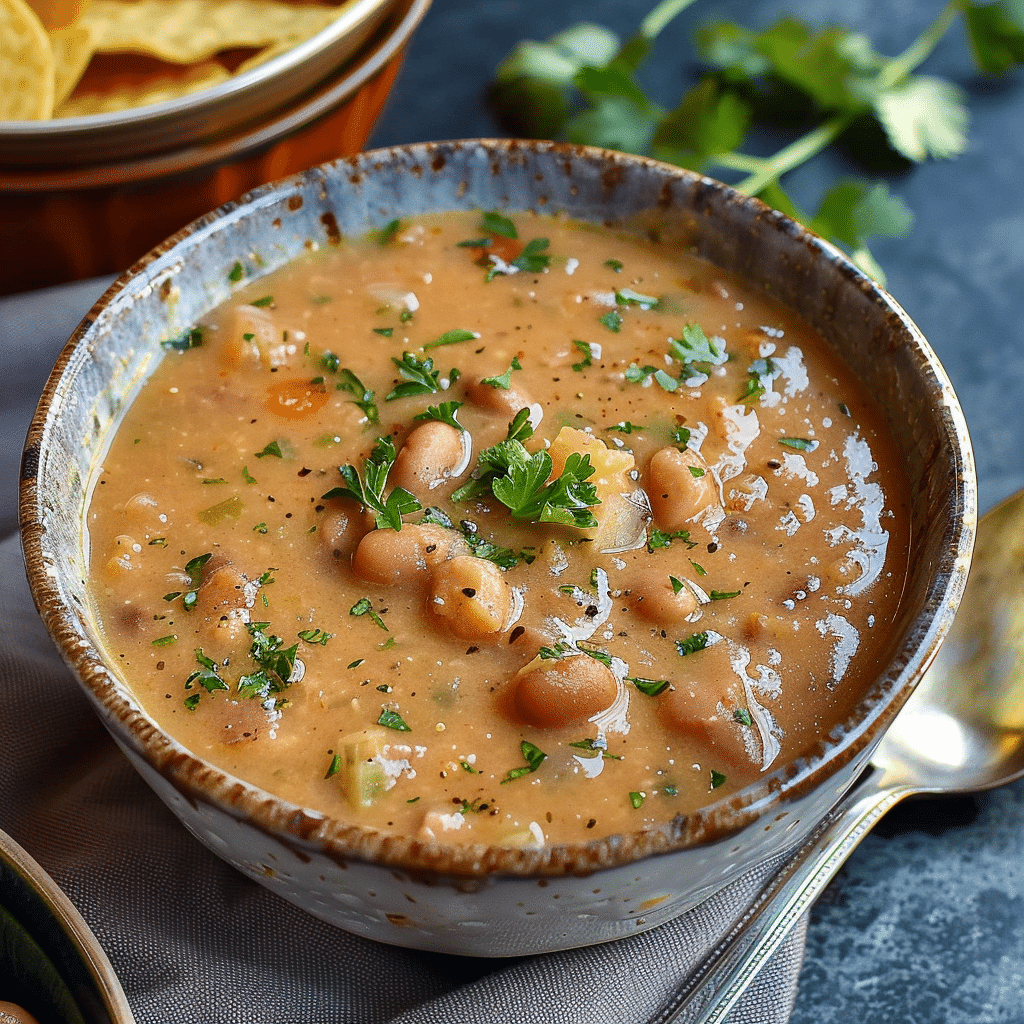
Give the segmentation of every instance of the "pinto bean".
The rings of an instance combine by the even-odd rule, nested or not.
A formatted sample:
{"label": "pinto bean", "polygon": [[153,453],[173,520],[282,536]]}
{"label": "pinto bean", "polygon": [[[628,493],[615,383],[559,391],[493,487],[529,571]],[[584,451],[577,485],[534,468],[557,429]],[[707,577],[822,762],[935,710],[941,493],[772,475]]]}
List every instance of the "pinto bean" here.
{"label": "pinto bean", "polygon": [[642,568],[631,582],[628,591],[628,598],[635,612],[651,622],[662,624],[677,624],[684,621],[696,610],[698,603],[696,596],[689,586],[677,577],[679,585],[672,583],[673,578],[665,568],[654,565]]}
{"label": "pinto bean", "polygon": [[375,529],[365,535],[359,542],[353,555],[352,567],[357,576],[370,582],[385,585],[415,587],[425,584],[429,578],[427,570],[438,563],[469,550],[465,540],[457,532],[435,524],[405,524],[400,531],[389,529]]}
{"label": "pinto bean", "polygon": [[533,399],[525,389],[513,379],[508,388],[495,387],[480,380],[466,385],[466,395],[470,402],[488,412],[505,417],[511,418],[522,409],[533,406]]}
{"label": "pinto bean", "polygon": [[557,728],[581,725],[613,704],[618,693],[618,683],[610,668],[585,653],[564,658],[548,660],[536,659],[513,676],[513,706],[517,714],[528,724],[542,728]]}
{"label": "pinto bean", "polygon": [[471,441],[467,432],[438,421],[428,421],[418,426],[411,431],[398,453],[389,480],[396,485],[418,494],[437,488],[453,478],[461,475],[469,466],[471,451]]}
{"label": "pinto bean", "polygon": [[672,531],[681,530],[710,507],[718,505],[715,480],[700,455],[691,449],[682,450],[669,446],[661,449],[652,456],[648,465],[645,483],[655,522],[661,529]]}
{"label": "pinto bean", "polygon": [[471,555],[458,555],[437,565],[433,574],[428,608],[458,637],[472,640],[495,636],[506,628],[512,610],[512,592],[501,571],[495,564],[485,559]]}

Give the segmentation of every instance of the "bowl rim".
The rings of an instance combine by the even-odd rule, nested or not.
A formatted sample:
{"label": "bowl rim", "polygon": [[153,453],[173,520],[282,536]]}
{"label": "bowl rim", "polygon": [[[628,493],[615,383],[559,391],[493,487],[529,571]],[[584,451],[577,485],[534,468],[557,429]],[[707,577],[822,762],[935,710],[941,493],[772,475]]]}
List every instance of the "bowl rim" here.
{"label": "bowl rim", "polygon": [[[815,789],[876,743],[936,654],[965,588],[977,520],[977,488],[972,449],[965,419],[949,379],[926,339],[899,304],[849,260],[845,253],[780,212],[713,179],[651,159],[589,147],[535,140],[468,139],[391,147],[344,158],[254,190],[181,229],[123,273],[99,299],[66,344],[48,380],[25,442],[20,502],[23,547],[32,595],[50,634],[116,740],[133,751],[190,801],[210,804],[236,820],[247,821],[291,848],[319,850],[338,862],[356,860],[380,864],[418,876],[464,878],[503,875],[534,877],[587,874],[660,854],[709,845],[744,830],[765,813]],[[468,147],[481,148],[493,160],[504,160],[511,171],[522,153],[548,154],[566,161],[590,160],[620,171],[623,164],[640,164],[657,174],[710,191],[833,266],[845,286],[860,291],[895,319],[935,380],[938,408],[950,442],[942,457],[955,481],[943,563],[932,569],[923,608],[907,625],[907,644],[896,650],[851,714],[816,745],[827,753],[812,753],[775,768],[737,794],[719,798],[695,812],[653,828],[576,843],[524,848],[447,844],[384,834],[366,826],[349,824],[280,799],[213,766],[162,733],[139,706],[133,707],[116,693],[116,677],[104,667],[97,651],[86,650],[46,566],[36,478],[51,405],[76,350],[91,343],[91,326],[109,306],[147,284],[153,272],[182,251],[304,185],[324,187],[323,176],[358,177],[403,159],[422,169]]]}

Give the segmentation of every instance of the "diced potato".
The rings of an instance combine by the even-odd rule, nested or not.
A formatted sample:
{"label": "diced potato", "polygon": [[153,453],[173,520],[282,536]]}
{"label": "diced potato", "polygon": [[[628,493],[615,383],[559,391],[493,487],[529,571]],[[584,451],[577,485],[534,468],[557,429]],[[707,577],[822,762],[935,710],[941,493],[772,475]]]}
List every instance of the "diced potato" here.
{"label": "diced potato", "polygon": [[553,462],[552,477],[560,475],[571,453],[587,454],[595,471],[588,481],[594,485],[601,503],[590,510],[598,521],[598,526],[586,532],[602,551],[626,550],[636,546],[643,540],[646,521],[646,500],[636,483],[629,475],[635,468],[633,453],[608,448],[602,440],[589,433],[570,427],[563,427],[553,441],[549,450]]}

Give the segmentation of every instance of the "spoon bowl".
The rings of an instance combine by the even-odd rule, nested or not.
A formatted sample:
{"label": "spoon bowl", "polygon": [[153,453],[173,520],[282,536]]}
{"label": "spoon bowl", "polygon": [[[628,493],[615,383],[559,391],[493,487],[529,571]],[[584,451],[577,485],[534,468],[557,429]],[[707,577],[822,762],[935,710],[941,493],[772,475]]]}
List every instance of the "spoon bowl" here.
{"label": "spoon bowl", "polygon": [[1017,493],[989,512],[980,525],[968,586],[949,634],[934,662],[875,750],[871,764],[883,768],[891,779],[912,787],[916,793],[974,792],[1000,786],[1024,775],[1024,614],[1016,598],[1024,584],[1024,492]]}

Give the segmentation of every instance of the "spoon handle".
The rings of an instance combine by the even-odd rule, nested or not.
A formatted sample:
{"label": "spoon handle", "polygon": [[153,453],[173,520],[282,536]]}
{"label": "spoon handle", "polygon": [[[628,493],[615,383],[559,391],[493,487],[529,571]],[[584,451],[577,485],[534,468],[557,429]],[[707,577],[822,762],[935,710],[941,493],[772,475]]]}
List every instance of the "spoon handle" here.
{"label": "spoon handle", "polygon": [[801,918],[867,833],[891,807],[914,790],[895,783],[884,770],[873,766],[863,780],[838,803],[827,818],[763,890],[754,904],[711,955],[704,967],[690,982],[668,1014],[657,1019],[659,1024],[670,1024],[684,1019],[699,1024],[720,1024]]}

